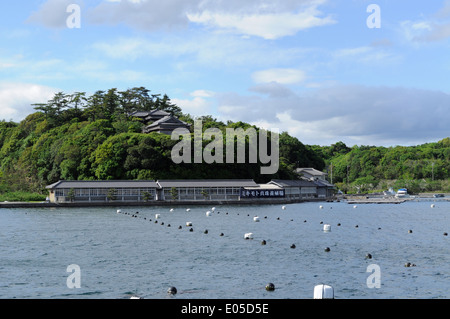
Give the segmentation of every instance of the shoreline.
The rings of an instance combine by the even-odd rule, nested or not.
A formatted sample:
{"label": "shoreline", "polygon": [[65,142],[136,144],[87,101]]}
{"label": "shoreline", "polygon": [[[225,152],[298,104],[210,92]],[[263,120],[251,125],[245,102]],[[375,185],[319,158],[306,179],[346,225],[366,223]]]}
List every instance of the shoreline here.
{"label": "shoreline", "polygon": [[197,201],[164,201],[142,202],[97,202],[99,203],[91,202],[65,203],[55,203],[39,202],[35,203],[23,202],[0,202],[0,208],[54,208],[87,207],[85,208],[94,207],[133,207],[146,206],[150,207],[165,206],[199,206],[222,205],[262,205],[266,204],[270,205],[275,204],[288,204],[308,202],[325,202],[331,200],[321,199],[299,199],[285,200],[277,199],[275,200],[265,200],[261,201],[249,200],[237,200],[223,201],[219,200]]}
{"label": "shoreline", "polygon": [[280,199],[250,200],[231,200],[227,201],[223,200],[191,201],[162,201],[140,202],[122,202],[118,201],[108,202],[84,202],[62,203],[38,202],[0,202],[0,209],[5,208],[69,208],[109,207],[156,207],[161,206],[165,207],[172,206],[199,206],[222,205],[261,205],[288,204],[312,202],[341,202],[349,204],[399,204],[412,201],[418,201],[449,202],[450,198],[435,198],[428,196],[418,196],[410,198],[385,198],[376,196],[346,195],[345,198],[340,197],[332,199],[314,198],[316,199]]}

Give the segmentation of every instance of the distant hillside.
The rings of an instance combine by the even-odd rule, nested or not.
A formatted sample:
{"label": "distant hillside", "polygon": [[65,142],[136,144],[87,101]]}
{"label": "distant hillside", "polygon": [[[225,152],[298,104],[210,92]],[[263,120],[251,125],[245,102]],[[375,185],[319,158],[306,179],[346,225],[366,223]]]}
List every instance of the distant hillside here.
{"label": "distant hillside", "polygon": [[[251,178],[259,182],[266,182],[273,178],[292,179],[299,177],[293,172],[296,167],[314,167],[318,169],[325,169],[325,163],[319,150],[302,144],[299,140],[284,133],[280,133],[280,169],[276,175],[260,175],[261,163],[251,164],[174,164],[171,158],[171,150],[178,141],[172,141],[170,136],[158,133],[142,134],[143,123],[128,115],[135,111],[163,110],[192,125],[194,119],[188,114],[183,114],[181,109],[172,103],[167,96],[151,95],[149,90],[141,87],[121,92],[116,89],[105,91],[98,91],[90,97],[81,92],[70,94],[59,92],[47,103],[34,105],[37,112],[29,115],[20,123],[1,121],[0,126],[0,193],[16,191],[42,192],[45,186],[61,179],[67,180],[124,179],[146,179]],[[246,123],[220,122],[210,116],[203,116],[203,130],[212,127],[221,129],[241,127],[245,129],[251,126]]]}
{"label": "distant hillside", "polygon": [[352,191],[358,190],[365,191],[376,189],[386,189],[390,187],[398,188],[405,187],[414,193],[437,190],[442,190],[450,192],[448,181],[450,177],[450,138],[446,137],[439,142],[407,147],[401,146],[390,147],[360,146],[347,147],[344,143],[340,142],[326,147],[312,146],[313,150],[324,160],[328,169],[329,176],[340,189]]}

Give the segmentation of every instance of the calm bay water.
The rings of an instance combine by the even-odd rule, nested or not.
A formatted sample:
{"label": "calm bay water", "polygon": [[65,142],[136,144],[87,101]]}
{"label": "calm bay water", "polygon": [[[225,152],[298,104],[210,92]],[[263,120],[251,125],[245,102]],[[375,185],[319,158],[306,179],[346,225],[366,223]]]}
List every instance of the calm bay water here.
{"label": "calm bay water", "polygon": [[[410,202],[397,205],[352,205],[342,203],[307,203],[286,205],[286,211],[279,205],[236,206],[218,206],[209,218],[205,213],[212,208],[205,206],[175,207],[172,213],[169,207],[22,209],[0,209],[0,298],[128,298],[134,294],[145,298],[210,299],[235,298],[258,299],[312,299],[314,286],[322,283],[334,286],[336,299],[369,298],[450,298],[450,237],[443,234],[450,231],[450,202],[435,202],[436,208],[430,208],[431,202]],[[81,289],[69,289],[65,283],[69,274],[66,270],[70,264],[79,264],[81,271]],[[366,270],[371,264],[379,265],[381,288],[367,287],[367,279],[373,273]],[[177,296],[168,296],[167,290],[171,285],[178,288]],[[268,292],[264,288],[268,282],[275,283],[276,291]],[[244,233],[254,233],[254,240],[244,240]],[[324,232],[322,222],[331,225],[331,232]],[[186,222],[193,222],[192,233],[186,226]],[[155,224],[155,214],[161,214],[160,220]],[[404,267],[407,262],[414,263],[416,267]],[[260,222],[252,221],[255,215],[260,216]],[[261,245],[261,240],[266,240],[267,245]],[[368,253],[372,255],[371,259],[365,258]],[[121,215],[115,212],[121,208]]]}

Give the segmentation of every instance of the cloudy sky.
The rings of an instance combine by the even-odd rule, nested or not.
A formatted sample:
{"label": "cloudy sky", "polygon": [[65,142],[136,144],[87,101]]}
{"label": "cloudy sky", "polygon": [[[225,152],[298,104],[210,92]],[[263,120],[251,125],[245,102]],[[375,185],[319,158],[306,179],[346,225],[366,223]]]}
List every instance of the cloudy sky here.
{"label": "cloudy sky", "polygon": [[194,116],[212,115],[220,120],[244,121],[264,127],[286,131],[306,144],[329,145],[341,140],[348,145],[415,145],[439,140],[450,135],[450,0],[422,1],[394,0],[128,0],[29,0],[2,2],[0,9],[0,119],[19,121],[34,111],[30,103],[46,102],[55,92],[92,92],[114,88],[121,90],[143,85],[154,93],[166,94],[187,113]]}

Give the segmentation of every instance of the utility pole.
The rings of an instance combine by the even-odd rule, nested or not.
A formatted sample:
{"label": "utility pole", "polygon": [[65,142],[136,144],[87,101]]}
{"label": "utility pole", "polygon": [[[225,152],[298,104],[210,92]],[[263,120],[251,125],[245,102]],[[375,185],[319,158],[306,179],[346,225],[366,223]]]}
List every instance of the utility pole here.
{"label": "utility pole", "polygon": [[332,162],[330,166],[331,174],[331,184],[333,184],[333,167]]}
{"label": "utility pole", "polygon": [[432,162],[432,181],[434,181],[434,164],[436,163]]}
{"label": "utility pole", "polygon": [[348,186],[349,183],[349,165],[347,165],[347,177],[346,180]]}

